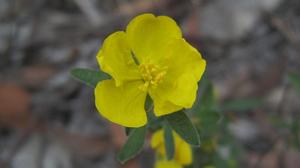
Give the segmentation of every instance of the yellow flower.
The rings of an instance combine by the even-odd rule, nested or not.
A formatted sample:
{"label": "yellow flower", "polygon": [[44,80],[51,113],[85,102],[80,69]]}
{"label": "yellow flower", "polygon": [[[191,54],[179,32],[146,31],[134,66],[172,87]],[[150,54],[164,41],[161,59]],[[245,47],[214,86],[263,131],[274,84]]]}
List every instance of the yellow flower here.
{"label": "yellow flower", "polygon": [[[174,143],[175,150],[174,153],[174,160],[181,165],[188,165],[192,163],[192,150],[189,144],[187,143],[178,135],[173,131]],[[160,131],[156,131],[152,136],[151,143],[151,147],[156,150],[159,155],[163,158],[166,158],[165,144],[164,139],[164,134],[163,130],[158,130]]]}
{"label": "yellow flower", "polygon": [[175,161],[171,160],[172,161],[164,160],[158,160],[155,164],[155,168],[182,168],[182,166]]}
{"label": "yellow flower", "polygon": [[144,107],[147,94],[152,98],[154,105],[154,115],[160,116],[172,113],[182,109],[192,107],[196,97],[197,87],[197,83],[200,79],[204,71],[206,63],[199,52],[185,41],[182,37],[181,31],[174,20],[166,16],[160,16],[156,17],[151,14],[143,14],[136,17],[130,22],[125,31],[118,31],[108,36],[105,40],[102,47],[97,55],[97,59],[100,66],[103,71],[111,75],[113,79],[109,80],[104,80],[98,83],[95,89],[95,103],[98,110],[104,117],[113,122],[128,127],[139,127],[145,125],[147,121],[146,113]]}

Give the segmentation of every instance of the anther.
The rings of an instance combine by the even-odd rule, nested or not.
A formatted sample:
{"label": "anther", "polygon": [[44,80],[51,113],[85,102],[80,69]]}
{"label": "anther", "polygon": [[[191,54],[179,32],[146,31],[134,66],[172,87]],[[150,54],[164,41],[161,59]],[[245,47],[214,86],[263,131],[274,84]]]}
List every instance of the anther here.
{"label": "anther", "polygon": [[144,91],[148,89],[151,86],[155,88],[162,80],[164,75],[166,74],[166,67],[160,68],[156,65],[152,64],[143,64],[139,66],[139,67],[141,74],[142,78],[143,78],[145,83],[139,87],[140,89]]}

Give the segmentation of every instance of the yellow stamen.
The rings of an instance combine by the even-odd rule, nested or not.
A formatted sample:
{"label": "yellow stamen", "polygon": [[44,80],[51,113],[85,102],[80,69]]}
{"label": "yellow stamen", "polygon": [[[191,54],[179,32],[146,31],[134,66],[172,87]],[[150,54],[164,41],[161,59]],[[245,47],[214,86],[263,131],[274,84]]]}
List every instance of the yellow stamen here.
{"label": "yellow stamen", "polygon": [[152,64],[141,64],[139,67],[141,75],[145,83],[138,88],[144,91],[147,91],[148,88],[151,87],[155,88],[162,81],[164,76],[165,76],[167,67],[161,68],[159,66]]}

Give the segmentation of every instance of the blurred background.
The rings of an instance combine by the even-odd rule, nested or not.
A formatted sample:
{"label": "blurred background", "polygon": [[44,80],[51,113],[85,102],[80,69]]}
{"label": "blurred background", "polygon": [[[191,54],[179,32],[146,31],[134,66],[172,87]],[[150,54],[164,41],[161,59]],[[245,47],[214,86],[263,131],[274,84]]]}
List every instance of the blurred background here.
{"label": "blurred background", "polygon": [[168,15],[175,19],[183,30],[184,37],[201,52],[207,63],[205,79],[211,81],[212,85],[205,84],[207,89],[203,88],[200,83],[199,95],[204,95],[202,101],[208,100],[205,96],[214,98],[208,104],[219,114],[204,112],[194,114],[193,120],[200,132],[202,140],[202,147],[195,150],[195,168],[211,167],[288,168],[300,168],[300,93],[293,84],[290,73],[300,73],[300,0],[294,0],[0,0],[0,168],[144,168],[153,168],[154,156],[147,142],[143,151],[139,156],[125,165],[120,165],[116,160],[116,154],[126,139],[124,129],[108,122],[99,115],[94,106],[93,90],[72,78],[69,73],[70,69],[77,67],[97,69],[96,54],[106,36],[117,30],[124,30],[128,22],[135,16],[141,13],[149,12],[159,15]]}

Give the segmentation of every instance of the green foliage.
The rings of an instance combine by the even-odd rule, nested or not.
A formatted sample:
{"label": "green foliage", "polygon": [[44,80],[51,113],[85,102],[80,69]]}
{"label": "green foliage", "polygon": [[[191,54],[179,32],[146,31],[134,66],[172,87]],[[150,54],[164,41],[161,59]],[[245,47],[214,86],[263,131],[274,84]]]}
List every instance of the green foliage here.
{"label": "green foliage", "polygon": [[153,132],[161,128],[162,128],[163,125],[162,124],[164,120],[163,117],[156,117],[153,112],[153,103],[150,97],[151,96],[147,96],[145,105],[145,109],[147,109],[147,114],[148,122],[147,126],[148,124],[148,129],[152,132]]}
{"label": "green foliage", "polygon": [[166,119],[174,131],[177,132],[178,135],[188,143],[195,146],[199,146],[200,144],[200,139],[197,131],[192,123],[186,114],[181,110],[181,111],[176,112],[165,116]]}
{"label": "green foliage", "polygon": [[258,107],[262,105],[263,103],[263,101],[261,99],[257,98],[250,98],[248,99],[242,99],[234,100],[226,102],[222,105],[222,109],[225,111],[241,112],[250,110]]}
{"label": "green foliage", "polygon": [[164,138],[165,146],[167,157],[168,160],[172,160],[174,157],[175,150],[174,143],[174,139],[171,127],[170,126],[167,122],[164,122],[164,128],[163,126],[164,132]]}
{"label": "green foliage", "polygon": [[203,87],[204,87],[203,93],[200,99],[199,105],[199,109],[200,113],[206,111],[211,111],[215,109],[216,105],[216,100],[214,94],[213,86],[211,82],[207,81],[203,81],[205,82],[201,82],[203,83]]}
{"label": "green foliage", "polygon": [[300,120],[296,118],[295,121],[294,119],[291,125],[291,131],[293,136],[293,140],[291,141],[293,141],[293,145],[299,150],[300,150],[300,135],[299,130],[300,132]]}
{"label": "green foliage", "polygon": [[295,116],[291,119],[293,120],[284,120],[281,116],[275,115],[274,116],[270,116],[270,120],[273,126],[278,130],[280,129],[289,130],[291,134],[288,136],[286,138],[291,146],[297,148],[300,152],[300,120],[299,116]]}
{"label": "green foliage", "polygon": [[197,126],[200,132],[200,136],[202,137],[206,137],[215,134],[218,128],[218,124],[217,124],[221,117],[220,113],[219,113],[215,97],[212,83],[206,80],[201,82],[202,89],[201,96],[197,101],[196,103],[197,103],[196,107],[192,109],[194,114],[197,118],[198,123]]}
{"label": "green foliage", "polygon": [[292,73],[292,72],[288,74],[288,78],[291,83],[300,94],[300,74]]}
{"label": "green foliage", "polygon": [[122,163],[124,163],[129,160],[136,156],[142,149],[143,147],[146,135],[146,127],[144,126],[145,127],[136,128],[131,130],[129,134],[128,138],[125,144],[121,150],[118,154],[118,160]]}
{"label": "green foliage", "polygon": [[[198,159],[194,159],[193,164],[189,167],[198,168],[203,167],[212,168],[233,168],[238,167],[237,163],[238,155],[236,151],[236,147],[232,145],[234,143],[232,137],[227,129],[228,118],[226,116],[223,112],[224,111],[218,103],[215,96],[213,84],[207,80],[202,80],[200,84],[200,96],[197,100],[194,107],[190,110],[194,116],[195,125],[199,132],[201,139],[202,143],[200,148],[194,148],[194,158],[200,158]],[[224,158],[219,154],[219,149],[224,146],[229,150],[228,158]]]}
{"label": "green foliage", "polygon": [[159,129],[162,128],[163,125],[162,124],[164,119],[162,118],[164,117],[156,117],[153,112],[148,112],[147,115],[148,121],[148,125],[147,123],[148,129],[152,132],[154,132]]}
{"label": "green foliage", "polygon": [[82,82],[91,87],[96,87],[99,81],[107,79],[109,79],[109,76],[106,74],[100,71],[93,70],[89,69],[81,68],[75,68],[71,70],[71,75],[75,78]]}

